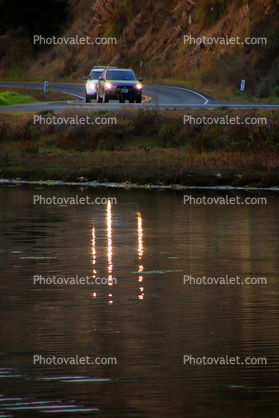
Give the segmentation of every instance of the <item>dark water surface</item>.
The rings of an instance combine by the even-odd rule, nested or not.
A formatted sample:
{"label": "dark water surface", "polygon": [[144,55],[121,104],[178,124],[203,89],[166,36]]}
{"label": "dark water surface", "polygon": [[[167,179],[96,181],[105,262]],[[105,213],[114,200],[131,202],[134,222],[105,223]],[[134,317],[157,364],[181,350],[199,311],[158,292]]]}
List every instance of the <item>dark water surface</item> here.
{"label": "dark water surface", "polygon": [[[279,221],[279,196],[276,192],[190,191],[160,191],[41,186],[15,186],[1,185],[0,190],[0,261],[1,265],[0,286],[0,417],[130,417],[235,417],[240,418],[279,417]],[[101,197],[117,197],[117,204],[89,205],[33,205],[33,197],[40,194],[44,197]],[[267,284],[247,285],[183,284],[183,275],[197,277],[235,277],[266,278]],[[239,357],[242,363],[246,357],[266,358],[266,364],[184,364],[183,355],[198,358]],[[239,197],[241,205],[183,205],[183,194],[199,197]],[[34,283],[34,275],[45,277],[90,277],[90,284],[45,284]],[[44,364],[54,357],[63,358],[90,357],[90,363],[98,357],[107,363],[113,357],[118,364]],[[267,197],[267,204],[247,205],[243,201],[247,197]],[[103,278],[106,284],[91,284],[96,277]]]}

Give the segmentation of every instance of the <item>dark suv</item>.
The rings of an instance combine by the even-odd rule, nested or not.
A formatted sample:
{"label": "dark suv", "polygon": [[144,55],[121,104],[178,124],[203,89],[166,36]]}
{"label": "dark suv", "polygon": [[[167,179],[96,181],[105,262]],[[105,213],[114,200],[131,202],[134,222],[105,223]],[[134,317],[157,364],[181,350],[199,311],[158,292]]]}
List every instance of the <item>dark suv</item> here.
{"label": "dark suv", "polygon": [[95,67],[91,70],[89,75],[85,77],[83,77],[84,80],[88,80],[86,84],[85,89],[86,102],[89,103],[91,102],[91,99],[96,99],[96,85],[100,76],[106,67],[107,68],[113,68],[115,69],[119,67],[93,66]]}
{"label": "dark suv", "polygon": [[135,73],[130,69],[114,69],[106,68],[103,72],[99,78],[98,82],[96,86],[97,96],[97,100],[99,103],[104,102],[106,103],[110,100],[119,100],[120,103],[124,103],[128,99],[130,104],[135,102],[137,103],[141,103],[142,97],[142,86],[141,82],[144,80],[141,78],[137,79]]}

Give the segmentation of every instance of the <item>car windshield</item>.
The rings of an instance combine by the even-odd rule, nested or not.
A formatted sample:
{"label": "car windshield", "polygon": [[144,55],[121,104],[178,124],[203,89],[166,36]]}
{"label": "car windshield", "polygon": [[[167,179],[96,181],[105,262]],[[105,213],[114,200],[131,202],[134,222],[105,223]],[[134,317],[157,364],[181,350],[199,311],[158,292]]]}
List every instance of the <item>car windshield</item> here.
{"label": "car windshield", "polygon": [[135,81],[136,79],[136,78],[135,74],[131,71],[123,71],[119,70],[121,71],[109,71],[108,70],[106,79],[109,80],[124,80]]}
{"label": "car windshield", "polygon": [[103,71],[103,70],[99,71],[92,71],[90,74],[89,79],[93,80],[92,79],[98,80]]}

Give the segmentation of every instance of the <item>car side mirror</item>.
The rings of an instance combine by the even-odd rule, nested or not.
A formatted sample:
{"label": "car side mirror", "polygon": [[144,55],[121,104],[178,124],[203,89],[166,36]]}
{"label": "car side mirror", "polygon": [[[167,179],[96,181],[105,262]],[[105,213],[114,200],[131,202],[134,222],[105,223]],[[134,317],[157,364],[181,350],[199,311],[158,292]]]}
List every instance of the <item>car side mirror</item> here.
{"label": "car side mirror", "polygon": [[89,77],[85,76],[84,75],[83,80],[88,80],[88,78]]}
{"label": "car side mirror", "polygon": [[139,82],[143,82],[143,78],[141,77],[139,78],[138,79]]}

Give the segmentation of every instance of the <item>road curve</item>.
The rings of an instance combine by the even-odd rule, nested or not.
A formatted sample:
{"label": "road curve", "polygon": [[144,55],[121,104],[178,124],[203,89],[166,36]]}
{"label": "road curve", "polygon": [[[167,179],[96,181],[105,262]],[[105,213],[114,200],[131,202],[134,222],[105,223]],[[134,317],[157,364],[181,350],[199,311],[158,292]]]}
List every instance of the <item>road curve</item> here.
{"label": "road curve", "polygon": [[[143,90],[143,98],[146,99],[145,103],[139,104],[132,104],[128,105],[138,108],[161,108],[165,109],[182,108],[203,108],[212,109],[222,106],[226,106],[230,108],[272,108],[279,109],[279,105],[273,104],[220,101],[192,90],[176,87],[157,85],[144,85]],[[63,92],[77,97],[77,100],[73,100],[66,102],[46,102],[30,104],[10,106],[1,106],[0,111],[28,111],[35,112],[52,109],[56,112],[60,112],[70,107],[82,107],[92,111],[105,110],[114,110],[126,106],[126,104],[121,104],[116,101],[111,101],[108,103],[98,103],[94,100],[90,103],[85,103],[85,84],[55,83],[50,83],[50,90]],[[35,82],[0,82],[0,86],[7,87],[29,87],[43,89],[43,83]]]}

